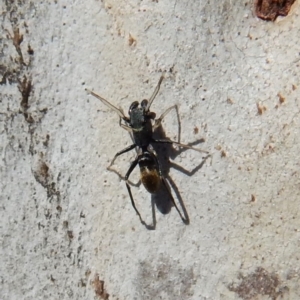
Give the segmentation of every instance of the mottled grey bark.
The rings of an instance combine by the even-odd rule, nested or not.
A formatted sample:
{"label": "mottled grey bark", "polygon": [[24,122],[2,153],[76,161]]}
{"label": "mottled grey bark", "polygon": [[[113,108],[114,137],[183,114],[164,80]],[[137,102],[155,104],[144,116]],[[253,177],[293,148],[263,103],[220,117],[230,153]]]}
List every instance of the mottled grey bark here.
{"label": "mottled grey bark", "polygon": [[[0,227],[1,232],[0,265],[0,299],[15,299],[277,299],[300,299],[299,276],[300,200],[299,157],[299,115],[300,41],[299,0],[295,4],[290,15],[275,22],[266,22],[255,18],[253,3],[236,1],[108,1],[3,1],[0,5],[1,12],[0,68],[1,74],[0,131],[1,166]],[[155,208],[156,230],[150,231],[141,225],[131,205],[124,182],[115,173],[105,170],[115,153],[131,144],[130,135],[118,125],[118,116],[99,101],[86,93],[85,88],[91,89],[127,112],[130,102],[150,97],[162,71],[166,74],[159,93],[151,108],[159,115],[175,103],[179,109],[182,143],[206,141],[195,145],[211,152],[212,158],[203,162],[204,155],[191,150],[182,151],[174,147],[163,147],[158,152],[178,207],[187,211],[191,225],[184,225],[174,208],[170,208],[164,194],[152,198]],[[151,197],[140,184],[131,188],[138,208],[147,223],[152,222]],[[164,133],[171,139],[178,139],[178,125],[176,111],[171,111],[163,122]],[[124,176],[136,153],[134,150],[116,159],[114,168]],[[132,183],[138,183],[138,168],[131,176]]]}

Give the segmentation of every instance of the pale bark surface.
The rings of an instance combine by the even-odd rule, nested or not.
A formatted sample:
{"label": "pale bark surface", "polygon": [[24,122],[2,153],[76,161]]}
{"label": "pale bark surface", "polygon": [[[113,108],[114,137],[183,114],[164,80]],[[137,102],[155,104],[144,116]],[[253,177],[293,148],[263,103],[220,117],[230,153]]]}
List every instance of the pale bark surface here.
{"label": "pale bark surface", "polygon": [[[288,16],[271,23],[255,18],[253,3],[248,1],[114,1],[4,1],[0,3],[1,17],[0,69],[2,77],[1,83],[0,122],[1,175],[0,218],[1,241],[0,256],[0,299],[15,299],[280,299],[300,299],[299,275],[300,215],[299,209],[300,191],[299,97],[300,85],[300,8],[297,0]],[[165,215],[156,207],[156,230],[150,231],[142,226],[131,205],[124,182],[106,168],[116,152],[131,144],[130,135],[118,126],[118,116],[96,99],[86,93],[85,88],[92,89],[126,112],[131,102],[150,97],[162,71],[167,73],[151,109],[159,115],[170,106],[178,104],[181,123],[181,142],[186,143],[206,139],[198,146],[209,151],[213,155],[190,176],[168,165],[168,160],[189,171],[199,166],[204,155],[190,150],[180,151],[175,147],[161,151],[165,174],[175,183],[174,196],[179,193],[190,219],[190,225],[183,225],[174,207]],[[141,185],[132,189],[136,204],[148,224],[152,222],[151,196]],[[163,123],[166,136],[177,140],[178,125],[176,115],[172,110]],[[124,175],[135,155],[134,150],[116,160],[115,168]],[[138,170],[134,171],[131,181],[138,182]]]}

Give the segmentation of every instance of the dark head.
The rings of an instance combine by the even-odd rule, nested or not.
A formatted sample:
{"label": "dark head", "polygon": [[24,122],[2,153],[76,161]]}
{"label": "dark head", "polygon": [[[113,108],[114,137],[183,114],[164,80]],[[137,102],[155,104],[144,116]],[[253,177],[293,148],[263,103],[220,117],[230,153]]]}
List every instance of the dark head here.
{"label": "dark head", "polygon": [[129,113],[130,123],[133,128],[138,129],[142,129],[145,125],[148,122],[152,119],[154,120],[156,116],[157,115],[153,112],[146,111],[146,109],[148,102],[147,100],[143,100],[140,105],[138,101],[133,102],[130,106],[129,111]]}

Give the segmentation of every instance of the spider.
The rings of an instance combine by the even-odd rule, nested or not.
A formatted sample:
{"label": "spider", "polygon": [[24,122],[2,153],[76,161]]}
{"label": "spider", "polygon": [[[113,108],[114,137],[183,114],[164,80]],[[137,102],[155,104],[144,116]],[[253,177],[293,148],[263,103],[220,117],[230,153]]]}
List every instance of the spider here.
{"label": "spider", "polygon": [[108,167],[108,170],[112,165],[117,157],[136,148],[137,150],[137,156],[131,164],[125,176],[126,185],[131,201],[133,207],[143,225],[147,226],[137,208],[134,201],[129,183],[129,177],[130,175],[137,165],[139,164],[141,181],[146,190],[151,194],[156,194],[162,185],[167,190],[171,200],[182,220],[185,224],[185,220],[177,206],[171,193],[167,185],[166,180],[162,173],[161,167],[156,153],[153,148],[152,143],[176,144],[180,147],[194,150],[199,152],[208,153],[208,151],[202,150],[191,146],[167,139],[153,139],[153,131],[160,126],[163,119],[173,108],[177,108],[176,105],[169,107],[160,117],[156,119],[156,114],[150,111],[150,108],[159,90],[165,75],[162,75],[159,80],[157,85],[152,95],[149,100],[143,99],[140,104],[138,101],[133,101],[129,108],[129,117],[125,116],[124,112],[116,107],[107,100],[90,90],[85,90],[98,99],[104,104],[117,113],[120,118],[120,126],[132,134],[133,140],[133,144],[118,152],[116,154]]}

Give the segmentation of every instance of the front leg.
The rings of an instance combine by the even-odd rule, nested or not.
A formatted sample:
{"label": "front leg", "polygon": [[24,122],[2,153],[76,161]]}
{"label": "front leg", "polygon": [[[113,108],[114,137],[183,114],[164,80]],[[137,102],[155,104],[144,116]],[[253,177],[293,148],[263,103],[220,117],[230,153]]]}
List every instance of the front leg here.
{"label": "front leg", "polygon": [[132,206],[137,214],[139,218],[141,223],[149,230],[154,229],[153,226],[149,226],[142,218],[140,213],[136,207],[131,190],[129,183],[129,177],[130,175],[137,165],[139,160],[139,156],[137,156],[135,160],[131,163],[130,167],[127,172],[125,176],[126,188],[127,186],[128,194],[129,194]]}
{"label": "front leg", "polygon": [[175,109],[176,110],[177,118],[179,114],[178,113],[178,106],[176,105],[174,105],[170,107],[157,119],[155,121],[153,129],[154,130],[160,126],[161,126],[161,123],[164,117],[173,109]]}

